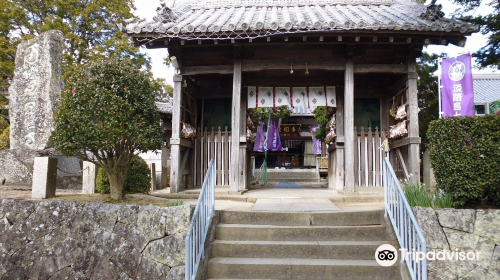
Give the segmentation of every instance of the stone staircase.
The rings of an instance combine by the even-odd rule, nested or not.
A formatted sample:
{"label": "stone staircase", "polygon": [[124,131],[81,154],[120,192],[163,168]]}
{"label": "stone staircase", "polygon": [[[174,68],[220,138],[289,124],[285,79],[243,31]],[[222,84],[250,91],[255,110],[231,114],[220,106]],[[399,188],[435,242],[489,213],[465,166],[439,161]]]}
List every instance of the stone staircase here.
{"label": "stone staircase", "polygon": [[391,267],[383,267],[378,265],[374,258],[376,249],[381,245],[386,243],[386,228],[382,224],[384,214],[380,211],[320,213],[282,213],[260,212],[239,212],[221,211],[220,222],[215,229],[215,240],[212,244],[212,256],[208,264],[207,279],[216,280],[254,279],[277,280],[348,280],[363,279],[388,280],[401,279],[398,263]]}
{"label": "stone staircase", "polygon": [[273,169],[269,168],[267,172],[268,182],[319,182],[320,179],[317,174],[316,169]]}

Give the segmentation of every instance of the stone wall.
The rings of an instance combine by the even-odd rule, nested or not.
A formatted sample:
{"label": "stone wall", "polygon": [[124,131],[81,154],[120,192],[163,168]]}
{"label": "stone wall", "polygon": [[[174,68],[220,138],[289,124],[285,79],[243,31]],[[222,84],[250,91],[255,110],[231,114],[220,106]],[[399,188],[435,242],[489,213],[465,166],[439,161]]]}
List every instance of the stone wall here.
{"label": "stone wall", "polygon": [[414,207],[413,211],[421,228],[425,236],[427,244],[427,251],[433,251],[448,250],[462,252],[480,252],[478,260],[455,260],[451,261],[445,260],[428,261],[428,270],[429,280],[454,279],[500,280],[500,210],[445,209],[436,209],[420,207]]}
{"label": "stone wall", "polygon": [[190,206],[164,207],[107,204],[41,201],[30,201],[10,199],[0,199],[0,279],[121,279],[153,279],[184,280],[185,239],[189,225],[191,212]]}

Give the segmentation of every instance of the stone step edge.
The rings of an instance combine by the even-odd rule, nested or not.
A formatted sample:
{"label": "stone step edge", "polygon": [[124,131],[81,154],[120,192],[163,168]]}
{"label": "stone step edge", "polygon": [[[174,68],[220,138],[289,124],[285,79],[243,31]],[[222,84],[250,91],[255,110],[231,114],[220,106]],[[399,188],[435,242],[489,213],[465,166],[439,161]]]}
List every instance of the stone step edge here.
{"label": "stone step edge", "polygon": [[212,244],[231,245],[256,245],[269,246],[278,245],[282,246],[286,245],[295,246],[306,246],[310,245],[323,246],[354,246],[352,247],[361,246],[377,246],[387,244],[387,241],[383,240],[375,241],[252,241],[230,240],[223,240],[217,239],[212,242]]}
{"label": "stone step edge", "polygon": [[348,226],[350,225],[342,226],[289,226],[267,225],[244,224],[243,224],[218,224],[216,228],[238,228],[261,229],[321,229],[326,228],[331,229],[344,228],[361,229],[382,228],[386,227],[380,224],[368,225],[362,225]]}
{"label": "stone step edge", "polygon": [[[223,257],[211,258],[209,262],[211,264],[243,265],[271,265],[314,266],[338,266],[361,267],[377,267],[384,268],[377,263],[375,259],[373,260],[341,259],[343,260],[331,259],[311,259],[289,258],[245,258]],[[397,261],[394,266],[398,265]]]}

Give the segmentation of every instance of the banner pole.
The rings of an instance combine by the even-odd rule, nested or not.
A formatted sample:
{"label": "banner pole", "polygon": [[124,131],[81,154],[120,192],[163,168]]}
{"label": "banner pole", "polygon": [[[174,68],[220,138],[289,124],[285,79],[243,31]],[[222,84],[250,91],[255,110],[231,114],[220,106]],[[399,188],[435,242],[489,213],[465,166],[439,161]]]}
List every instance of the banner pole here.
{"label": "banner pole", "polygon": [[442,95],[441,91],[442,87],[441,82],[442,69],[441,68],[442,59],[440,56],[438,59],[438,103],[439,101],[438,108],[438,114],[439,114],[438,118],[442,118],[442,113],[443,115],[442,108],[442,104],[441,95]]}

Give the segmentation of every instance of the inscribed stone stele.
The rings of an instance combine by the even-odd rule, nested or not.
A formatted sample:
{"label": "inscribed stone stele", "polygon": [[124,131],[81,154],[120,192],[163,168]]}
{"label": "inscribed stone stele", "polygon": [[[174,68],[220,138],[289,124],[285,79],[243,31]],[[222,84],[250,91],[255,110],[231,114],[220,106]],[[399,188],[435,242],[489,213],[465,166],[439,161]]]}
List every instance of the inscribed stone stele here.
{"label": "inscribed stone stele", "polygon": [[50,136],[54,128],[54,114],[60,102],[61,90],[61,63],[64,46],[64,37],[61,31],[48,31],[30,40],[24,41],[18,46],[16,55],[14,76],[9,90],[10,98],[9,112],[10,122],[10,149],[33,150],[39,151],[49,148],[48,144]]}

